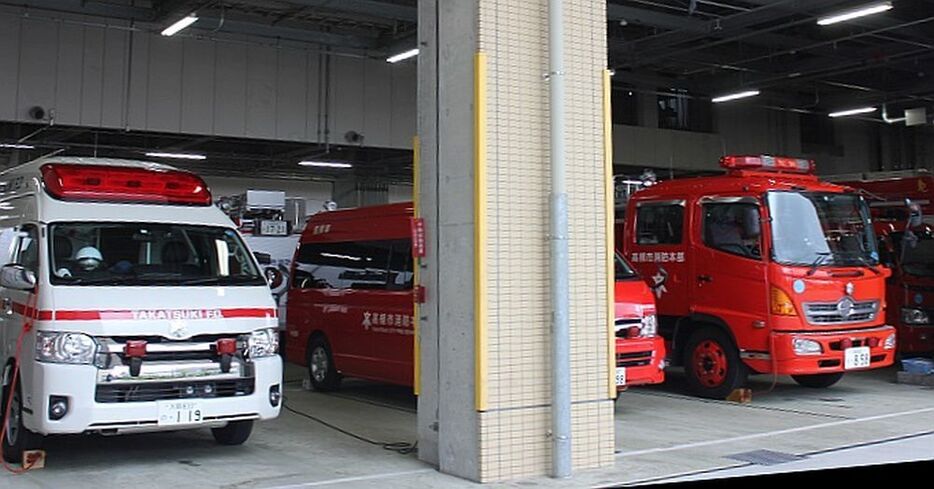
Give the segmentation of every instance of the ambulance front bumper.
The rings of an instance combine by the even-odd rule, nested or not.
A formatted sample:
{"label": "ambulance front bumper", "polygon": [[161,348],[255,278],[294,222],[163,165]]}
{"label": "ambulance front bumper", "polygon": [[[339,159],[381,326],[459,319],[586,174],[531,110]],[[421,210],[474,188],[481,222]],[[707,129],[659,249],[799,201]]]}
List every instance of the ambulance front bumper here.
{"label": "ambulance front bumper", "polygon": [[[219,427],[232,421],[273,419],[278,416],[281,405],[282,383],[282,358],[277,355],[253,360],[251,376],[243,376],[239,368],[227,374],[180,364],[175,369],[162,365],[144,365],[137,382],[117,376],[107,381],[96,366],[37,363],[33,368],[30,405],[24,420],[28,429],[41,434],[75,434],[89,432],[122,433],[131,432],[166,431],[204,427]],[[65,400],[67,413],[57,419],[52,406]]]}

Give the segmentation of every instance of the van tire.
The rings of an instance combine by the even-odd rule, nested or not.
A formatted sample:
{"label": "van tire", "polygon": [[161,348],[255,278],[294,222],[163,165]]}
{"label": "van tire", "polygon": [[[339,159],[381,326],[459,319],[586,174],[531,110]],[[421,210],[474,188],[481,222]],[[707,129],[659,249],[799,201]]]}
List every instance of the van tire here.
{"label": "van tire", "polygon": [[[11,418],[15,424],[3,437],[2,451],[4,460],[8,462],[17,464],[22,462],[24,452],[41,448],[42,442],[42,436],[28,430],[23,423],[22,389],[17,381],[16,391],[13,401],[13,406],[10,413]],[[5,413],[9,396],[9,386],[5,382],[2,391],[2,401],[0,401],[0,422],[0,429],[7,429],[6,420],[2,420]],[[11,440],[9,435],[12,430],[15,440]],[[6,374],[2,378],[7,379]]]}
{"label": "van tire", "polygon": [[844,374],[843,372],[837,372],[835,373],[816,374],[808,375],[792,375],[793,380],[803,387],[814,388],[827,388],[835,384],[840,380],[841,380]]}
{"label": "van tire", "polygon": [[327,392],[338,390],[341,382],[341,377],[335,367],[332,351],[325,337],[321,336],[315,336],[310,342],[307,352],[308,372],[311,385],[316,391]]}
{"label": "van tire", "polygon": [[211,429],[212,434],[216,442],[221,445],[230,446],[240,445],[246,442],[250,436],[253,428],[254,420],[242,420],[240,421],[231,421],[226,426]]}
{"label": "van tire", "polygon": [[746,384],[749,371],[740,358],[738,350],[733,341],[727,334],[718,328],[707,326],[700,329],[692,334],[686,345],[683,356],[683,362],[688,386],[691,392],[699,397],[711,399],[724,399],[732,392]]}

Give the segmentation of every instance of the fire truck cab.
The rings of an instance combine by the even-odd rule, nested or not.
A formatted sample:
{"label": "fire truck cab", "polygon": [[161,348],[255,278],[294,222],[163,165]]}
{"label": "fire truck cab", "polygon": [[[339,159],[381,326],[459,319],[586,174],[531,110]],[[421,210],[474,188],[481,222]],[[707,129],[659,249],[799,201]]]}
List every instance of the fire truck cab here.
{"label": "fire truck cab", "polygon": [[[898,352],[903,356],[934,355],[934,228],[932,220],[934,213],[934,175],[922,170],[909,170],[834,176],[834,181],[865,191],[871,210],[878,239],[881,261],[893,271],[887,283],[887,301],[890,306],[887,312],[887,322],[896,326],[898,333]],[[911,224],[911,205],[916,205],[925,217]]]}
{"label": "fire truck cab", "polygon": [[800,385],[825,388],[837,382],[846,371],[884,367],[893,363],[896,342],[894,328],[884,324],[884,286],[890,271],[881,266],[868,206],[860,195],[848,188],[821,182],[814,174],[813,161],[771,156],[725,156],[720,162],[726,175],[667,181],[635,193],[628,204],[623,253],[647,280],[655,295],[659,317],[659,331],[670,343],[671,359],[684,365],[690,390],[702,397],[723,398],[745,383],[750,372],[792,376]]}

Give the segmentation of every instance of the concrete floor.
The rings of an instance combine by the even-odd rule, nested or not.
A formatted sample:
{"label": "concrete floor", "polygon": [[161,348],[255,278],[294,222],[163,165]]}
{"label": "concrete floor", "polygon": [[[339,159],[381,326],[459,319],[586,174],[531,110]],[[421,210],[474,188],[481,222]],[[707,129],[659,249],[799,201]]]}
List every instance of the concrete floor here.
{"label": "concrete floor", "polygon": [[[771,378],[755,378],[751,405],[695,399],[685,395],[683,375],[674,371],[665,386],[634,389],[623,394],[616,407],[617,453],[615,466],[576,473],[572,479],[559,481],[543,477],[498,485],[505,487],[602,486],[725,476],[867,463],[878,450],[883,461],[934,459],[934,388],[894,384],[895,372],[890,370],[850,374],[830,390],[803,389],[784,377],[770,392]],[[473,483],[438,473],[411,454],[401,455],[350,437],[285,410],[277,421],[258,424],[246,446],[217,447],[206,430],[116,437],[58,437],[47,440],[48,467],[19,477],[0,472],[0,488],[57,488],[140,487],[244,489],[292,489],[322,487],[473,487]],[[415,438],[415,399],[405,389],[350,380],[339,394],[323,394],[302,390],[300,368],[288,368],[286,387],[287,405],[374,440],[412,442]],[[756,465],[729,457],[766,448],[792,461],[772,466]]]}

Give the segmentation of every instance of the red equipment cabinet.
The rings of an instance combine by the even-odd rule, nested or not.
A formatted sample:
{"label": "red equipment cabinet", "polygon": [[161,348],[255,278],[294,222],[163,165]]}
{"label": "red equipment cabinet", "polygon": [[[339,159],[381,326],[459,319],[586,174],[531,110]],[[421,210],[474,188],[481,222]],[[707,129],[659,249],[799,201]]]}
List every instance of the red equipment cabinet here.
{"label": "red equipment cabinet", "polygon": [[816,179],[812,161],[772,156],[728,156],[721,159],[726,175],[667,181],[635,193],[628,203],[623,252],[649,283],[656,295],[660,333],[671,343],[672,359],[685,365],[691,391],[703,397],[722,398],[745,383],[748,373],[773,373],[793,376],[801,385],[824,388],[838,381],[845,371],[889,366],[894,360],[895,329],[884,324],[884,281],[891,271],[880,266],[867,203],[852,190]]}

